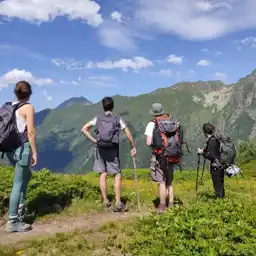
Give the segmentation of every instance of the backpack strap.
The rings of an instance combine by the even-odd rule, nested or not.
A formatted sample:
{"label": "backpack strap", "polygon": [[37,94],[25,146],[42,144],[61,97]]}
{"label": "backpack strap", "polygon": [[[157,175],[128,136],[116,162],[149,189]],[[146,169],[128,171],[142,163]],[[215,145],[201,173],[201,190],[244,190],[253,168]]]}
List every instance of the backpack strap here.
{"label": "backpack strap", "polygon": [[164,116],[160,116],[163,118],[158,118],[156,117],[153,121],[158,128],[161,135],[163,139],[164,143],[164,147],[168,146],[167,145],[167,137],[166,136],[161,129],[159,123],[158,119],[161,119],[166,117],[167,116],[162,117]]}

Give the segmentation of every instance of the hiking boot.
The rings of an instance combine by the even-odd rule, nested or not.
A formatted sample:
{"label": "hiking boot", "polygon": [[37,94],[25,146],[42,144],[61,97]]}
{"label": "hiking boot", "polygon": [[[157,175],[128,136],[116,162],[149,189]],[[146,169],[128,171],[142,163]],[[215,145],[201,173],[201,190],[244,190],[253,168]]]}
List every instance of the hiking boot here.
{"label": "hiking boot", "polygon": [[23,222],[27,213],[27,209],[24,204],[20,205],[19,204],[18,213],[18,220],[21,222]]}
{"label": "hiking boot", "polygon": [[157,209],[157,213],[162,214],[166,212],[166,205],[160,204]]}
{"label": "hiking boot", "polygon": [[113,211],[116,212],[120,212],[125,211],[125,208],[123,203],[121,202],[117,202],[113,208]]}
{"label": "hiking boot", "polygon": [[105,208],[110,208],[111,206],[111,202],[107,199],[105,200],[104,200],[103,204]]}
{"label": "hiking boot", "polygon": [[15,232],[26,232],[32,229],[30,224],[27,224],[23,222],[21,222],[17,220],[18,221],[8,221],[7,225],[6,226],[6,232],[10,233]]}

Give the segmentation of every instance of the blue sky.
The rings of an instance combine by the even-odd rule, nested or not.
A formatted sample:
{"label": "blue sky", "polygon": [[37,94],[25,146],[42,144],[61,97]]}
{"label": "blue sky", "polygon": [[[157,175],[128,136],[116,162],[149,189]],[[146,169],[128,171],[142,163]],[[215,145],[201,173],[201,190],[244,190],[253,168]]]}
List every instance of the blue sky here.
{"label": "blue sky", "polygon": [[256,21],[255,14],[256,0],[125,0],[121,1],[107,0],[42,0],[38,1],[2,0],[0,6],[0,103],[13,99],[13,86],[19,80],[24,79],[30,81],[33,87],[33,96],[31,100],[34,104],[37,111],[48,107],[52,108],[69,98],[75,96],[83,96],[92,101],[96,102],[106,95],[136,95],[149,92],[161,87],[170,86],[181,81],[190,81],[219,79],[229,84],[250,73],[256,68]]}

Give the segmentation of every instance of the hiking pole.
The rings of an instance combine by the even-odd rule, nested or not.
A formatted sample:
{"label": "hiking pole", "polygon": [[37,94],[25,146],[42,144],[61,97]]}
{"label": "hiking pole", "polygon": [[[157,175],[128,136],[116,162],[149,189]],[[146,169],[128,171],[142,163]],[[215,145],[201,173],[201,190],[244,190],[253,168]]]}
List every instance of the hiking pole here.
{"label": "hiking pole", "polygon": [[134,176],[135,180],[136,190],[137,206],[138,211],[140,212],[140,204],[139,191],[138,186],[137,171],[135,157],[132,157],[133,161]]}
{"label": "hiking pole", "polygon": [[203,166],[202,173],[200,181],[200,185],[204,186],[202,185],[204,185],[203,179],[205,170],[206,161],[205,157],[204,159]]}
{"label": "hiking pole", "polygon": [[198,183],[199,172],[200,166],[200,155],[198,152],[198,160],[197,165],[198,163],[197,168],[196,184],[196,199],[197,197]]}

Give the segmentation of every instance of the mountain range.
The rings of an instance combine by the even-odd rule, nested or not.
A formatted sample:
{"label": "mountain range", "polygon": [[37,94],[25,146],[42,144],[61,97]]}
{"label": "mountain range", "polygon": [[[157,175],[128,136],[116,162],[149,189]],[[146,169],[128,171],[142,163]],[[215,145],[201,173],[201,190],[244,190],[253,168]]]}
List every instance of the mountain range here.
{"label": "mountain range", "polygon": [[[181,82],[166,88],[160,88],[150,93],[131,97],[123,96],[119,95],[113,96],[115,103],[115,113],[120,114],[127,123],[135,139],[138,153],[136,158],[138,167],[148,167],[151,153],[149,148],[145,144],[145,138],[144,133],[147,123],[153,119],[149,112],[152,103],[157,102],[162,103],[166,111],[170,114],[183,125],[185,133],[185,137],[191,150],[190,154],[184,150],[183,165],[184,168],[195,168],[197,159],[196,154],[197,147],[203,146],[205,140],[201,132],[201,125],[206,122],[211,122],[217,126],[219,131],[227,133],[231,136],[236,143],[240,140],[256,137],[256,69],[252,73],[230,85],[226,85],[220,81],[211,81]],[[96,115],[102,112],[101,102],[93,103],[82,97],[80,98],[72,98],[62,104],[56,108],[43,110],[36,114],[37,137],[39,158],[37,169],[44,168],[48,168],[54,172],[71,173],[81,173],[91,171],[94,160],[94,146],[82,135],[80,131],[83,124],[91,119]],[[120,137],[120,148],[121,164],[123,168],[127,168],[132,167],[132,162],[129,156],[129,144],[123,134]]]}

